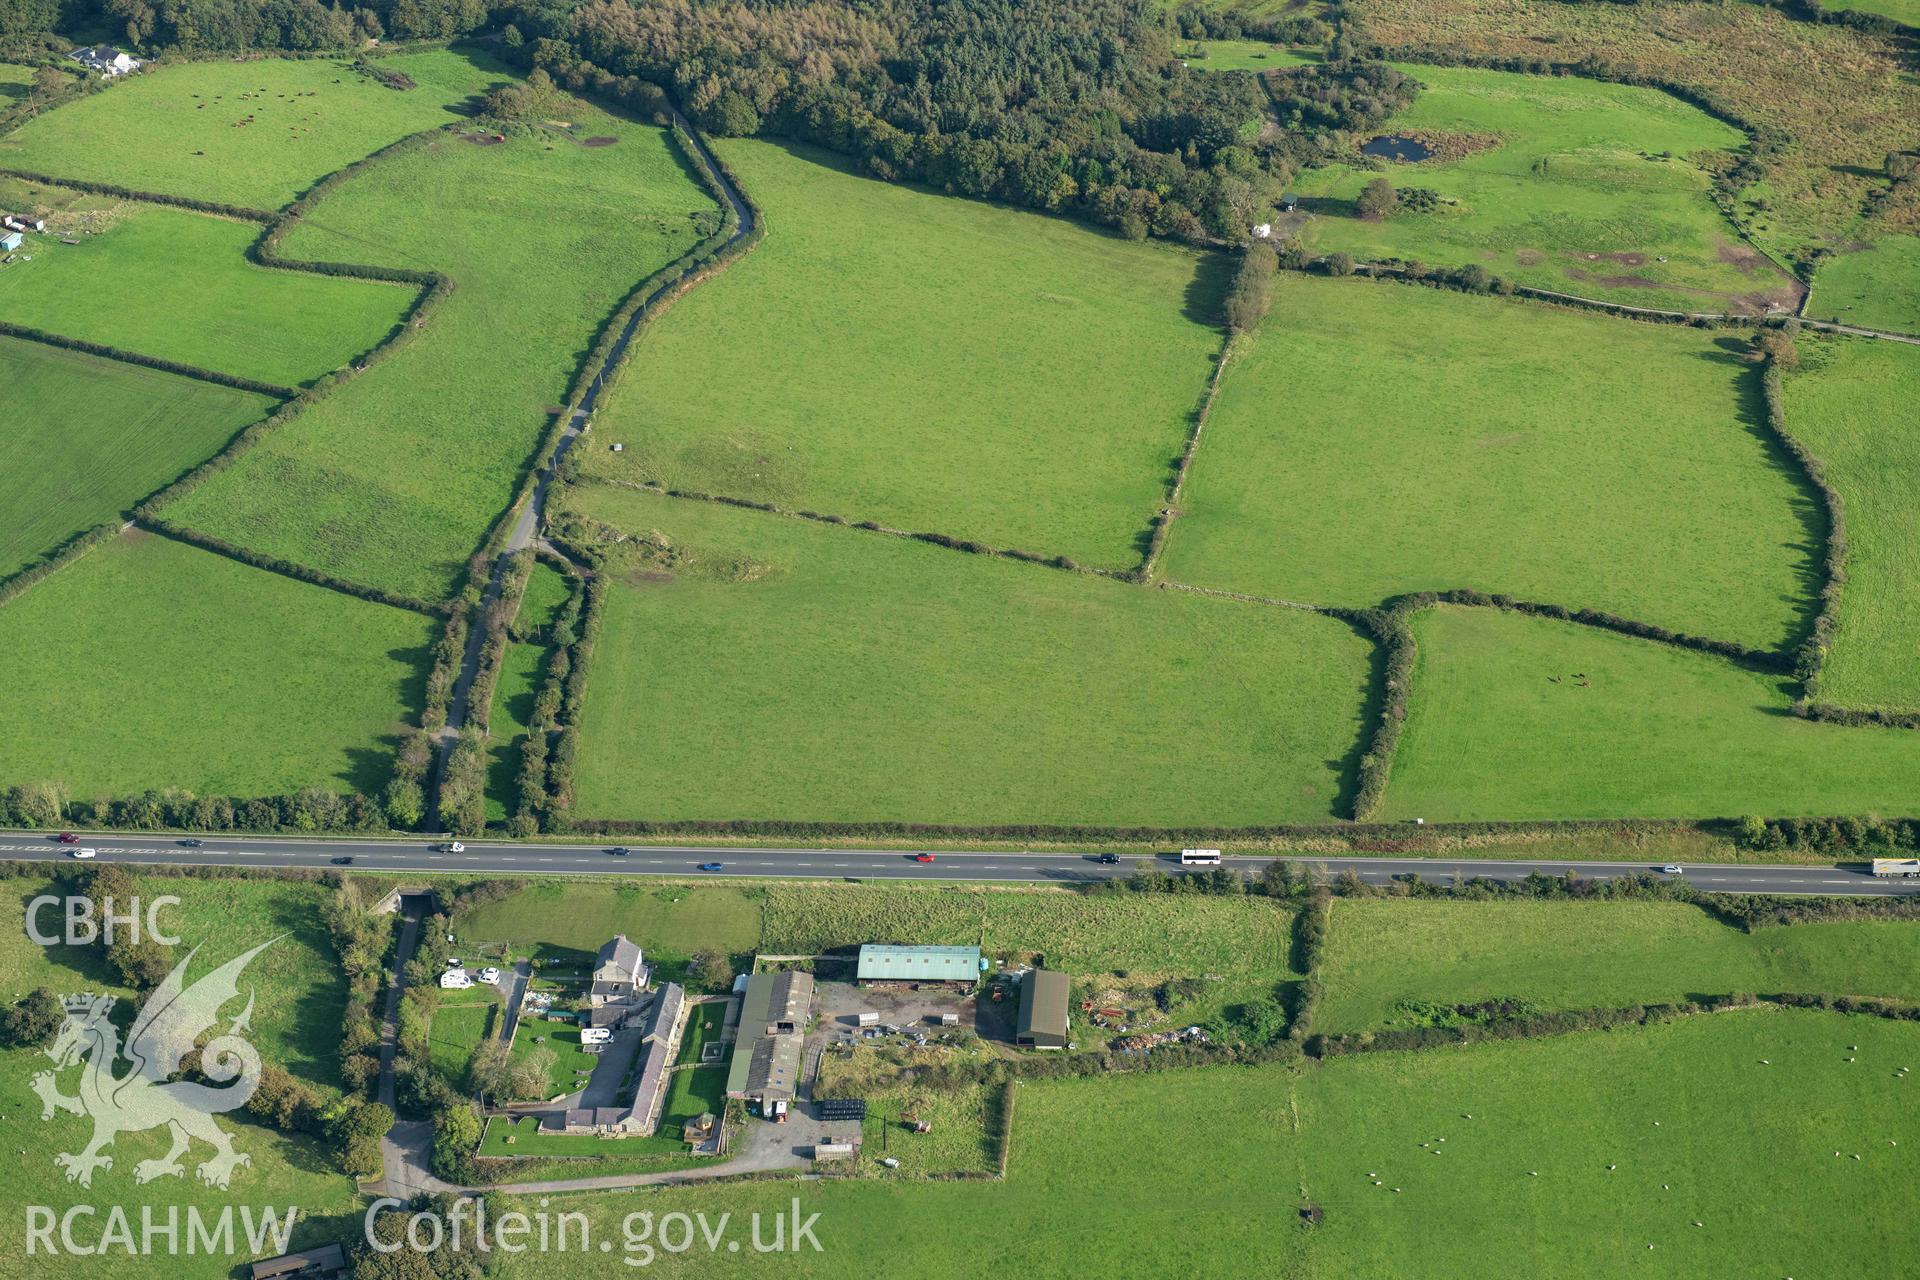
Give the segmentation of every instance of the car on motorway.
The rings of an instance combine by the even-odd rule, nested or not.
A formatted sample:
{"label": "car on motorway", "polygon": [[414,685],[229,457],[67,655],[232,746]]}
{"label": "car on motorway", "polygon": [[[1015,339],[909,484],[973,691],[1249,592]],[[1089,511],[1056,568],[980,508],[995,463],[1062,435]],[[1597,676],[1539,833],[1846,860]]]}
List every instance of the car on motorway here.
{"label": "car on motorway", "polygon": [[92,848],[83,848],[74,849],[70,856],[77,859],[94,859],[97,855],[97,851]]}
{"label": "car on motorway", "polygon": [[1100,854],[1096,859],[1097,863],[1104,865],[1117,865],[1120,861],[1119,855],[1109,852]]}
{"label": "car on motorway", "polygon": [[1670,875],[1684,875],[1684,868],[1677,864],[1667,864],[1660,868],[1662,873]]}
{"label": "car on motorway", "polygon": [[456,841],[452,841],[430,847],[432,852],[455,853],[465,853],[465,847],[463,843]]}
{"label": "car on motorway", "polygon": [[187,848],[200,848],[204,846],[204,841],[197,838],[180,839],[177,843],[181,846]]}
{"label": "car on motorway", "polygon": [[697,869],[703,872],[717,872],[723,870],[725,864],[718,862],[707,862],[698,865]]}
{"label": "car on motorway", "polygon": [[67,832],[62,832],[54,838],[58,843],[71,845],[79,843],[79,837],[73,833]]}
{"label": "car on motorway", "polygon": [[349,866],[354,864],[354,858],[350,854],[331,858],[331,864],[339,866]]}
{"label": "car on motorway", "polygon": [[613,856],[628,856],[631,852],[630,848],[622,846],[609,849],[608,853]]}
{"label": "car on motorway", "polygon": [[932,854],[923,852],[913,856],[913,860],[917,863],[933,863],[936,857]]}

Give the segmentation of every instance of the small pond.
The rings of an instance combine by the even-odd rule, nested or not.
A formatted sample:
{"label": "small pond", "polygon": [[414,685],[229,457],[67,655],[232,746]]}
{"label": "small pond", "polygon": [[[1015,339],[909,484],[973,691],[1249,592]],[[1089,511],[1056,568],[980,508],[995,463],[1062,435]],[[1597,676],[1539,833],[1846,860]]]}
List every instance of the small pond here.
{"label": "small pond", "polygon": [[1433,150],[1417,139],[1398,135],[1384,135],[1370,140],[1362,145],[1360,151],[1364,155],[1404,162],[1417,162],[1426,160],[1434,154]]}

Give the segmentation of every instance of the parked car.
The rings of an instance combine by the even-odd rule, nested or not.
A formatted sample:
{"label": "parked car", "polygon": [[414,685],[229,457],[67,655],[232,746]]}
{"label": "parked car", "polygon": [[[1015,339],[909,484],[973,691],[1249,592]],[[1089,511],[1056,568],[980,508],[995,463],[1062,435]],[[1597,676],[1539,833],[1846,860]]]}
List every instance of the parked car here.
{"label": "parked car", "polygon": [[724,864],[719,862],[708,862],[700,864],[697,869],[704,872],[717,872],[723,870]]}
{"label": "parked car", "polygon": [[97,855],[97,851],[92,848],[87,848],[83,847],[72,850],[71,857],[79,859],[94,859]]}
{"label": "parked car", "polygon": [[608,850],[609,854],[615,856],[628,856],[632,851],[627,847],[622,846],[612,848]]}
{"label": "parked car", "polygon": [[188,838],[177,841],[180,846],[188,848],[201,848],[204,844],[203,840],[196,838]]}
{"label": "parked car", "polygon": [[461,959],[457,957],[448,957],[445,962],[447,969],[456,969],[464,967]]}
{"label": "parked car", "polygon": [[345,866],[353,865],[354,861],[353,856],[347,855],[333,858],[331,861],[332,865]]}
{"label": "parked car", "polygon": [[925,852],[914,855],[913,860],[918,863],[933,863],[935,860],[935,855]]}
{"label": "parked car", "polygon": [[501,977],[501,972],[498,967],[488,966],[480,971],[478,976],[481,983],[497,984]]}
{"label": "parked car", "polygon": [[62,844],[70,845],[79,843],[79,837],[73,833],[68,832],[64,832],[55,837],[56,841]]}
{"label": "parked car", "polygon": [[1099,864],[1106,865],[1117,865],[1120,861],[1119,855],[1109,852],[1100,854],[1096,859]]}

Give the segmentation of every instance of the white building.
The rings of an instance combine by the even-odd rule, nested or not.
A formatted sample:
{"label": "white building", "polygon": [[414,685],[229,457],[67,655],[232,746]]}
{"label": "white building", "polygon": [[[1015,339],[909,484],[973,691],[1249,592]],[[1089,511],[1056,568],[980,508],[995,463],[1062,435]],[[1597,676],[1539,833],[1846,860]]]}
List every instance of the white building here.
{"label": "white building", "polygon": [[109,78],[137,71],[143,63],[123,52],[107,46],[93,46],[72,50],[68,56],[89,69]]}
{"label": "white building", "polygon": [[439,982],[440,987],[444,989],[465,989],[470,988],[475,984],[472,977],[464,968],[452,968],[445,971],[440,975]]}

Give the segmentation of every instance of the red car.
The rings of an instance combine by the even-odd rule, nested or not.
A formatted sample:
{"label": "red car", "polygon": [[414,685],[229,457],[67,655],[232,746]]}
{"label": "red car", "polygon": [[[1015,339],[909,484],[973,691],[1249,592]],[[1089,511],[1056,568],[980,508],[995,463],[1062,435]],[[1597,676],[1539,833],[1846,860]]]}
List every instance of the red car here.
{"label": "red car", "polygon": [[68,832],[63,832],[56,837],[57,841],[62,844],[75,844],[79,843],[79,838],[76,834]]}
{"label": "red car", "polygon": [[935,856],[929,853],[920,853],[915,855],[913,860],[919,863],[931,863],[935,861]]}

